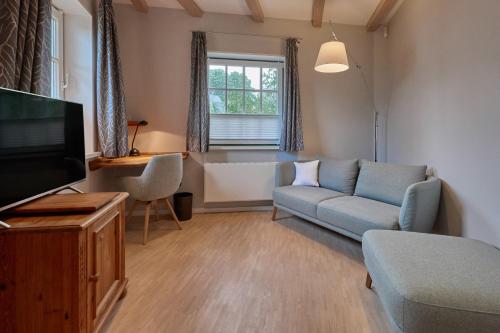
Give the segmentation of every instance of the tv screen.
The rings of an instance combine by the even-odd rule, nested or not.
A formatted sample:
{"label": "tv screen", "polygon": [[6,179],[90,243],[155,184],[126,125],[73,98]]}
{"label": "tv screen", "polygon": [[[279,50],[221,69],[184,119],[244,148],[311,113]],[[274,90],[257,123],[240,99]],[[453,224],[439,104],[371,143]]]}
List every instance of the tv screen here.
{"label": "tv screen", "polygon": [[83,105],[0,88],[0,211],[71,184],[81,181],[86,178],[84,137],[83,110]]}

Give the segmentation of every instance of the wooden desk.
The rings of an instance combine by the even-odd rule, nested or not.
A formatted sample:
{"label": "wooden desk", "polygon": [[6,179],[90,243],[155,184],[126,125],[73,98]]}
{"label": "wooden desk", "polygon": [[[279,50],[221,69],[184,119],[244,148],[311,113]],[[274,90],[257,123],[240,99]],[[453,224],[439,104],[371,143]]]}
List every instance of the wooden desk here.
{"label": "wooden desk", "polygon": [[[119,168],[136,167],[145,166],[153,156],[157,155],[170,154],[174,152],[158,152],[156,153],[141,153],[141,156],[130,156],[118,158],[111,158],[99,157],[93,160],[89,161],[89,169],[92,171],[102,168]],[[182,158],[186,160],[189,155],[189,152],[179,152],[182,154]]]}

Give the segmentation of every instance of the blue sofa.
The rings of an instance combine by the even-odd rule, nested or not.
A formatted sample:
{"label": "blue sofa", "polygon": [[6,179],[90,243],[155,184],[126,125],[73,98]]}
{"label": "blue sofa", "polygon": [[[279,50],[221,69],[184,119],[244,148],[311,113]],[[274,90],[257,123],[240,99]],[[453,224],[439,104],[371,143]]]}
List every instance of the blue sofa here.
{"label": "blue sofa", "polygon": [[282,210],[357,240],[361,241],[364,232],[374,229],[428,232],[432,230],[436,217],[440,199],[441,183],[439,179],[426,176],[426,166],[408,166],[353,160],[335,160],[321,159],[319,167],[319,187],[291,185],[295,177],[295,167],[293,162],[279,162],[276,167],[276,187],[273,193],[274,208],[273,219],[275,218],[277,210]]}

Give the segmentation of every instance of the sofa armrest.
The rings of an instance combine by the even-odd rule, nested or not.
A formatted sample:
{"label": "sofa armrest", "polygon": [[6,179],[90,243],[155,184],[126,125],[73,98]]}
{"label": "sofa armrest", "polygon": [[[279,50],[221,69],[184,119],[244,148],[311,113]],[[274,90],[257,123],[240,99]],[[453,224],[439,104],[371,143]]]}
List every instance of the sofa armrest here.
{"label": "sofa armrest", "polygon": [[399,222],[401,230],[406,231],[427,232],[431,232],[437,216],[439,205],[441,190],[441,181],[437,178],[431,177],[425,181],[413,184],[407,188],[401,209]]}
{"label": "sofa armrest", "polygon": [[292,184],[295,178],[295,168],[293,160],[288,162],[279,162],[276,164],[275,173],[275,187],[287,186]]}

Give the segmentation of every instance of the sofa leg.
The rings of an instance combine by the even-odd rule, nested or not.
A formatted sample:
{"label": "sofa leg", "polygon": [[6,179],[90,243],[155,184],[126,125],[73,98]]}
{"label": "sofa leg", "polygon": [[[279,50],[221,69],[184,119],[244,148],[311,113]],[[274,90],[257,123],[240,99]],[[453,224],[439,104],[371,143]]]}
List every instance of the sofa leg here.
{"label": "sofa leg", "polygon": [[278,211],[277,207],[273,207],[272,216],[272,221],[276,221],[277,209]]}
{"label": "sofa leg", "polygon": [[369,289],[371,289],[372,284],[372,280],[370,275],[367,271],[365,286]]}

